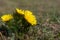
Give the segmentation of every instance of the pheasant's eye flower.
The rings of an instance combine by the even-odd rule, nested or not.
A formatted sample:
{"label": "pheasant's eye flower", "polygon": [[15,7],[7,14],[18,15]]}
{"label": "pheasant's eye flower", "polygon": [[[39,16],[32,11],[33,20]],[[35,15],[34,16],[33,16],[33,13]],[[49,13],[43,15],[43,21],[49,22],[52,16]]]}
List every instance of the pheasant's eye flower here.
{"label": "pheasant's eye flower", "polygon": [[9,14],[1,16],[2,21],[4,21],[5,22],[10,20],[14,18],[13,17],[11,14]]}
{"label": "pheasant's eye flower", "polygon": [[27,21],[29,23],[32,25],[36,25],[37,23],[36,17],[29,12],[26,12],[24,15],[24,17]]}
{"label": "pheasant's eye flower", "polygon": [[21,15],[25,14],[24,13],[24,10],[16,8],[16,12]]}

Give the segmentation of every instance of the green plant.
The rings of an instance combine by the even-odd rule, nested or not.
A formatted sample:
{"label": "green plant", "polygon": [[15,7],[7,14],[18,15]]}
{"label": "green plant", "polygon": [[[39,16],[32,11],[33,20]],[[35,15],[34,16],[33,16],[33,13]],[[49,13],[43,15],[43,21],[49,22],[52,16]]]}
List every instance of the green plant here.
{"label": "green plant", "polygon": [[11,35],[13,33],[14,33],[16,38],[19,39],[21,38],[19,37],[25,33],[27,33],[29,29],[29,27],[34,26],[38,23],[37,22],[36,18],[32,13],[32,12],[28,10],[24,10],[16,8],[15,12],[12,14],[6,14],[2,16],[1,17],[1,21],[3,22],[3,26],[8,30],[8,34]]}

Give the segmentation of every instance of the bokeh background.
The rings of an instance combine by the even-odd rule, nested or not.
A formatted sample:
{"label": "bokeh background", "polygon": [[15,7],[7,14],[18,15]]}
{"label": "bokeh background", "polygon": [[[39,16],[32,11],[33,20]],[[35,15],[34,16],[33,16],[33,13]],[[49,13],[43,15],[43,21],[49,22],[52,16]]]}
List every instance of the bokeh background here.
{"label": "bokeh background", "polygon": [[23,35],[22,37],[21,35],[21,40],[60,40],[60,0],[0,0],[0,15],[2,15],[8,13],[14,13],[12,12],[16,9],[14,8],[20,8],[25,10],[29,10],[33,12],[33,13],[36,17],[38,22],[38,25],[34,27],[31,27],[28,32],[28,33]]}

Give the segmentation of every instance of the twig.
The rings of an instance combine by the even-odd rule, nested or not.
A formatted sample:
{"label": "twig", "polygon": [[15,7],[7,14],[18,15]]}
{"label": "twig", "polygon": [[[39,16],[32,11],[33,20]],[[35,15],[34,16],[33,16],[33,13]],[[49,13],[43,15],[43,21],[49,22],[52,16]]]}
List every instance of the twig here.
{"label": "twig", "polygon": [[1,32],[0,33],[1,39],[3,40],[3,36]]}

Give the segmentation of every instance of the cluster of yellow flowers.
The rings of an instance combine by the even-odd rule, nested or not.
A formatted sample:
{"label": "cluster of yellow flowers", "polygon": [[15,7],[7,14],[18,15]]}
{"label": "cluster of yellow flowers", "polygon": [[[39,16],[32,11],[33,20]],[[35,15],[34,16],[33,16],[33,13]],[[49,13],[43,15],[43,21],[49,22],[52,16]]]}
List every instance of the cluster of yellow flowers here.
{"label": "cluster of yellow flowers", "polygon": [[[28,10],[24,10],[16,8],[16,12],[21,15],[23,15],[26,21],[32,25],[36,25],[37,23],[36,17],[32,14],[32,12]],[[1,17],[2,21],[8,21],[14,18],[13,17],[11,14],[6,14],[8,15],[4,15]]]}
{"label": "cluster of yellow flowers", "polygon": [[27,10],[25,10],[25,11],[17,8],[16,10],[18,14],[23,15],[24,15],[24,17],[27,21],[28,22],[32,25],[36,25],[37,23],[36,17],[33,15],[31,11]]}

